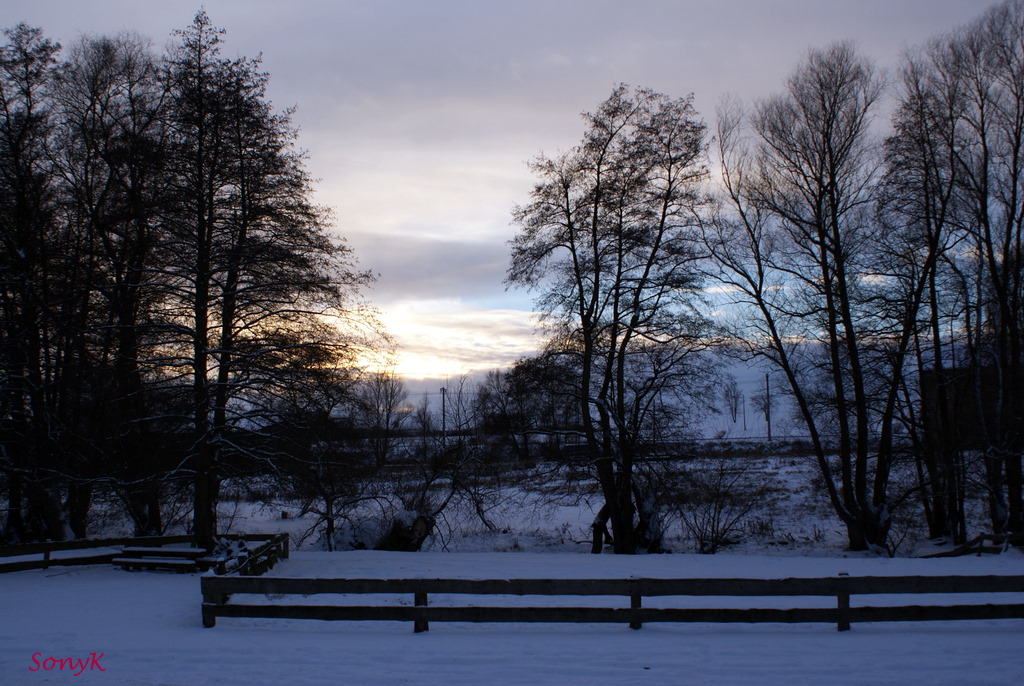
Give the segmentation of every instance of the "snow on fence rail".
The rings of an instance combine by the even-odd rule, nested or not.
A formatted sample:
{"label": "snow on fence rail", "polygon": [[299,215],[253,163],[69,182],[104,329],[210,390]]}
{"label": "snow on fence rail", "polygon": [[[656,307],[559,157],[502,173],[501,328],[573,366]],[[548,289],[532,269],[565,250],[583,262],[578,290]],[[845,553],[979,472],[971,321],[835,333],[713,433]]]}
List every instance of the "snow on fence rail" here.
{"label": "snow on fence rail", "polygon": [[[1019,598],[996,604],[881,606],[850,606],[851,595],[1002,593],[1024,593],[1024,576],[952,576],[850,577],[842,575],[834,578],[743,579],[524,579],[496,580],[422,579],[316,579],[257,577],[202,577],[202,625],[213,628],[218,617],[275,618],[362,621],[412,621],[416,632],[428,631],[430,621],[491,622],[626,623],[637,630],[646,622],[834,623],[840,631],[848,630],[853,622],[911,621],[1024,618],[1024,607]],[[428,606],[428,594],[523,596],[624,596],[630,598],[630,607],[568,607]],[[642,598],[661,596],[809,596],[835,596],[836,607],[746,608],[642,607]],[[301,605],[228,603],[231,596],[238,594],[312,595],[319,594],[402,594],[413,597],[413,605]]]}

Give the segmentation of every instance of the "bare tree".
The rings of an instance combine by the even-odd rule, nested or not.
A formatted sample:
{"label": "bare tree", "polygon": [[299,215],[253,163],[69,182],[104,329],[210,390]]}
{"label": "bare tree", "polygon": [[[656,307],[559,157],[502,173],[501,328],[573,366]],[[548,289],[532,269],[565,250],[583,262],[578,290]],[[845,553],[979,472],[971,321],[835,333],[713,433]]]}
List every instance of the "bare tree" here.
{"label": "bare tree", "polygon": [[[956,194],[957,114],[961,107],[962,90],[955,75],[956,70],[945,49],[938,40],[922,50],[908,54],[899,73],[899,103],[893,118],[893,133],[885,142],[886,173],[884,177],[881,215],[890,232],[904,237],[905,244],[910,249],[906,266],[923,270],[926,288],[919,318],[921,324],[913,336],[918,385],[910,377],[906,386],[905,421],[914,444],[920,484],[921,499],[931,537],[948,536],[958,543],[966,540],[964,451],[956,445],[954,418],[951,413],[948,368],[954,359],[956,342],[943,333],[943,322],[952,326],[963,306],[955,276],[958,245],[963,239],[957,228],[962,210]],[[932,257],[934,265],[920,261],[922,254]],[[919,397],[912,397],[915,390],[921,390]]]}
{"label": "bare tree", "polygon": [[577,388],[578,371],[564,355],[541,355],[520,359],[510,369],[490,371],[477,390],[476,409],[484,432],[501,438],[513,455],[522,460],[544,456],[551,458],[561,457],[563,444],[577,445],[582,435]]}
{"label": "bare tree", "polygon": [[1024,76],[1024,1],[1010,0],[994,7],[968,27],[948,38],[943,49],[950,57],[961,99],[952,123],[958,136],[953,151],[964,232],[968,246],[961,259],[966,262],[973,298],[973,339],[968,348],[977,391],[980,433],[983,438],[991,520],[996,532],[1024,530],[1024,501],[1022,497],[1022,456],[1024,445],[1024,257]]}
{"label": "bare tree", "polygon": [[408,404],[408,394],[401,378],[392,370],[368,373],[360,381],[357,387],[357,399],[358,411],[362,418],[364,429],[368,431],[375,462],[378,467],[383,466],[388,460],[395,446],[397,436],[413,411]]}
{"label": "bare tree", "polygon": [[261,460],[267,470],[277,453],[264,450],[266,429],[278,423],[279,400],[321,368],[350,368],[359,350],[379,342],[377,325],[357,296],[372,276],[357,270],[351,251],[329,234],[329,212],[311,203],[311,185],[288,113],[274,113],[266,99],[267,78],[256,59],[225,59],[219,52],[223,33],[201,11],[161,62],[151,56],[145,43],[134,36],[82,39],[57,70],[57,46],[24,24],[5,32],[8,42],[0,48],[0,351],[0,454],[11,505],[7,521],[16,539],[65,536],[64,500],[75,535],[84,535],[92,486],[103,481],[120,488],[140,534],[161,530],[159,474],[190,475],[194,488],[194,531],[207,547],[215,533],[219,483],[227,470]]}
{"label": "bare tree", "polygon": [[584,115],[588,127],[580,146],[555,159],[540,157],[530,165],[538,179],[529,204],[516,208],[514,215],[520,229],[513,242],[508,282],[541,291],[538,305],[551,329],[550,353],[575,357],[581,374],[577,398],[588,448],[606,501],[594,524],[594,551],[600,552],[607,521],[611,522],[616,553],[631,553],[642,547],[659,547],[659,541],[640,540],[647,514],[637,508],[633,470],[655,414],[669,391],[684,388],[695,370],[702,367],[698,353],[705,345],[708,326],[693,308],[700,286],[694,237],[703,198],[701,185],[706,176],[704,126],[697,118],[690,99],[675,99],[644,89],[632,91],[620,85],[595,113]]}
{"label": "bare tree", "polygon": [[693,538],[695,551],[700,554],[714,554],[724,546],[729,544],[746,516],[765,498],[765,488],[756,483],[757,479],[746,462],[719,458],[706,459],[690,464],[677,478],[678,483],[673,494],[673,506],[680,518],[684,529]]}
{"label": "bare tree", "polygon": [[190,26],[177,34],[180,41],[169,56],[167,77],[171,84],[172,168],[176,205],[166,216],[173,259],[163,268],[164,367],[169,376],[186,372],[192,395],[193,444],[185,463],[195,482],[195,534],[207,546],[216,532],[216,503],[227,455],[257,456],[260,442],[250,435],[268,422],[267,411],[280,391],[318,365],[340,367],[357,351],[359,342],[352,334],[361,314],[355,293],[372,278],[368,273],[355,271],[350,249],[333,241],[326,231],[327,212],[310,202],[311,188],[287,113],[273,114],[265,97],[267,79],[253,59],[226,60],[219,54],[223,31],[213,26],[205,12],[199,12]]}
{"label": "bare tree", "polygon": [[357,440],[348,412],[357,392],[355,378],[344,370],[321,368],[311,370],[304,383],[280,394],[276,411],[279,422],[263,440],[269,444],[263,450],[275,450],[277,454],[271,463],[274,488],[272,503],[279,497],[301,504],[299,516],[313,515],[312,523],[301,536],[303,540],[316,536],[322,541],[324,549],[333,551],[338,544],[340,522],[353,520],[367,505],[378,501],[378,484],[374,478],[375,466],[367,460]]}
{"label": "bare tree", "polygon": [[[888,491],[890,472],[898,454],[894,445],[900,389],[927,279],[937,260],[936,250],[913,254],[904,235],[887,235],[877,224],[878,182],[882,164],[869,126],[883,86],[873,66],[843,42],[822,50],[813,50],[788,80],[786,91],[759,104],[749,118],[750,136],[741,133],[742,116],[734,105],[721,110],[720,141],[728,210],[706,235],[720,278],[745,314],[736,336],[752,353],[768,360],[781,371],[807,428],[832,505],[847,528],[850,549],[884,549],[894,502]],[[829,455],[834,451],[839,460],[834,466]]]}
{"label": "bare tree", "polygon": [[730,417],[732,422],[736,423],[738,419],[741,405],[743,398],[743,394],[739,389],[737,382],[735,378],[730,377],[726,382],[722,391],[722,397],[726,410]]}
{"label": "bare tree", "polygon": [[[161,510],[161,473],[170,469],[160,452],[152,450],[151,400],[146,390],[145,348],[153,342],[145,330],[157,300],[151,264],[162,259],[155,251],[162,242],[159,219],[168,181],[165,165],[167,131],[166,88],[146,41],[127,34],[115,37],[86,38],[73,45],[57,76],[53,96],[57,114],[55,168],[61,192],[64,220],[76,238],[68,250],[68,276],[83,271],[84,291],[74,303],[76,316],[67,347],[81,363],[71,385],[85,407],[74,413],[77,457],[70,473],[69,506],[73,530],[82,530],[94,483],[113,483],[121,493],[139,536],[163,533]],[[137,459],[144,450],[152,459]]]}
{"label": "bare tree", "polygon": [[60,273],[60,248],[64,238],[57,219],[55,184],[51,166],[53,118],[52,103],[46,96],[51,85],[60,46],[46,39],[41,30],[21,24],[3,32],[6,41],[0,48],[0,278],[0,410],[0,455],[8,483],[8,521],[13,539],[30,540],[41,538],[63,540],[66,535],[59,490],[62,461],[56,437],[60,434],[53,390],[60,381],[60,369],[51,356],[55,333],[63,328],[55,298],[65,285]]}
{"label": "bare tree", "polygon": [[971,454],[980,452],[991,522],[995,532],[1018,531],[1024,526],[1021,483],[1021,456],[1024,451],[1024,358],[1024,269],[1021,256],[1024,252],[1024,117],[1024,2],[1010,0],[990,9],[973,23],[937,39],[905,58],[900,77],[901,92],[892,135],[887,142],[886,217],[898,231],[912,238],[917,249],[937,257],[937,266],[929,272],[921,332],[916,341],[921,379],[920,410],[909,422],[917,432],[923,502],[932,534],[962,541],[967,537],[964,507]]}

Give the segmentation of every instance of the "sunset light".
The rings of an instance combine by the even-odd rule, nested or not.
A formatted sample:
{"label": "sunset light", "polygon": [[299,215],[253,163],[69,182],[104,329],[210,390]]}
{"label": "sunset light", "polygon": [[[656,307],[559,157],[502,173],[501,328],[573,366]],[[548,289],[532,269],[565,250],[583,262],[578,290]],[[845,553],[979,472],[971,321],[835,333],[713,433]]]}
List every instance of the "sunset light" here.
{"label": "sunset light", "polygon": [[393,332],[397,346],[396,373],[411,379],[442,378],[506,367],[521,357],[535,353],[538,348],[538,339],[534,334],[533,318],[530,313],[518,310],[484,309],[457,299],[420,301],[400,301],[381,314],[381,319],[389,331]]}

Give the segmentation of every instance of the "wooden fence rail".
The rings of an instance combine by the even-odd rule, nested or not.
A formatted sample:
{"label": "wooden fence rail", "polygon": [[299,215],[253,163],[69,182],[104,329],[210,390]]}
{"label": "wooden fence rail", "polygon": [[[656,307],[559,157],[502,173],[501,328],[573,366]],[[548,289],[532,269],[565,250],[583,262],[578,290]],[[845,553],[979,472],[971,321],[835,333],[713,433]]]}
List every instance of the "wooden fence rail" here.
{"label": "wooden fence rail", "polygon": [[266,535],[252,534],[233,537],[237,539],[243,538],[248,542],[253,542],[257,543],[256,547],[250,550],[247,557],[233,568],[217,569],[218,573],[233,573],[250,576],[256,576],[264,573],[271,568],[279,561],[289,557],[289,535],[284,533]]}
{"label": "wooden fence rail", "polygon": [[109,562],[120,553],[109,553],[98,555],[63,558],[53,558],[52,553],[99,548],[119,548],[125,546],[159,546],[189,543],[193,542],[193,537],[188,535],[170,536],[133,537],[98,539],[79,539],[67,541],[53,541],[0,547],[0,558],[19,556],[30,556],[41,555],[40,559],[15,562],[0,562],[0,572],[9,572],[36,569],[45,569],[52,565],[71,565],[100,564]]}
{"label": "wooden fence rail", "polygon": [[[132,537],[97,539],[79,539],[67,541],[53,541],[0,547],[0,573],[48,568],[54,566],[101,564],[107,563],[119,556],[119,552],[61,558],[53,557],[53,553],[101,548],[122,548],[127,546],[160,547],[181,544],[196,545],[192,535],[170,535],[166,536]],[[240,567],[240,573],[261,573],[279,559],[286,559],[289,555],[288,534],[221,534],[218,538],[231,541],[243,540],[256,544]],[[3,558],[38,555],[40,558],[3,563]]]}
{"label": "wooden fence rail", "polygon": [[[524,579],[496,580],[414,579],[312,579],[269,577],[202,577],[202,625],[213,628],[217,617],[243,617],[364,621],[412,621],[416,632],[428,631],[430,621],[476,622],[547,622],[624,623],[637,630],[646,622],[834,623],[841,632],[857,622],[1024,618],[1024,603],[1020,597],[989,604],[882,606],[851,606],[850,597],[855,595],[999,593],[1024,593],[1024,576],[992,576],[792,578],[786,579]],[[429,594],[524,596],[623,596],[630,599],[630,607],[568,607],[428,606]],[[756,608],[643,608],[643,597],[688,596],[835,597],[836,607]],[[335,594],[398,594],[412,597],[413,605],[312,605],[246,604],[229,601],[232,594],[296,595]]]}

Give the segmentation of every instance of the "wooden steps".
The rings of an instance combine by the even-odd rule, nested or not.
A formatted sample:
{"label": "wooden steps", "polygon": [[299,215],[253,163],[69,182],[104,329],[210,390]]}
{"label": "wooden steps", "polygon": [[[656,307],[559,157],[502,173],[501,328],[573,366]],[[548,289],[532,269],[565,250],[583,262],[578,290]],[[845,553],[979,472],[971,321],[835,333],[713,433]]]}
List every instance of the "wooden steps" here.
{"label": "wooden steps", "polygon": [[[172,570],[181,573],[197,572],[200,567],[200,559],[206,555],[207,551],[199,548],[169,547],[125,547],[120,556],[113,559],[113,564],[117,565],[126,570],[137,569]],[[203,568],[209,568],[210,564],[206,564]]]}
{"label": "wooden steps", "polygon": [[122,555],[142,557],[151,556],[171,557],[187,559],[196,559],[204,555],[206,551],[202,549],[193,547],[125,547],[122,551]]}
{"label": "wooden steps", "polygon": [[243,575],[260,575],[279,561],[289,556],[288,534],[250,534],[246,535],[225,535],[220,539],[235,552],[216,555],[212,551],[188,545],[187,541],[167,540],[167,547],[130,545],[130,540],[123,541],[125,546],[120,554],[111,556],[113,564],[127,570],[138,569],[169,570],[181,573],[212,570],[219,575],[234,572]]}
{"label": "wooden steps", "polygon": [[124,569],[129,570],[133,569],[172,570],[182,573],[194,572],[198,570],[196,562],[192,560],[176,558],[143,557],[139,558],[122,558],[114,558],[113,563],[120,566]]}

